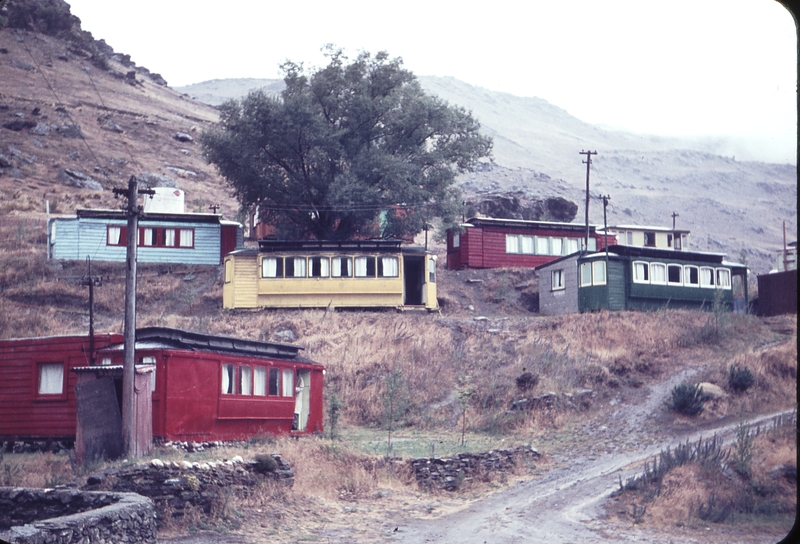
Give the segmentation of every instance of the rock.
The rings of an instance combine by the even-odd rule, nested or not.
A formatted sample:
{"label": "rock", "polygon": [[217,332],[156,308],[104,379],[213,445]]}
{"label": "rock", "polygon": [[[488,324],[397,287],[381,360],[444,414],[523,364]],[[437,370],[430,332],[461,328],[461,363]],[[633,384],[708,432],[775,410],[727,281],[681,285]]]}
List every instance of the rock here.
{"label": "rock", "polygon": [[139,184],[147,188],[163,187],[174,188],[180,188],[175,180],[168,176],[146,172],[143,172],[136,177]]}
{"label": "rock", "polygon": [[296,336],[294,332],[290,329],[283,329],[285,330],[276,331],[273,337],[275,341],[280,342],[291,343],[296,341]]}
{"label": "rock", "polygon": [[21,119],[17,119],[3,124],[3,127],[9,130],[15,131],[17,132],[35,127],[38,123],[36,121]]}
{"label": "rock", "polygon": [[50,126],[45,123],[37,123],[36,126],[32,127],[30,130],[31,133],[37,135],[45,135],[51,131]]}
{"label": "rock", "polygon": [[64,184],[70,186],[89,189],[99,191],[104,190],[101,184],[89,176],[81,172],[68,169],[64,169],[59,172],[58,179]]}
{"label": "rock", "polygon": [[36,67],[33,65],[23,61],[20,61],[15,59],[11,61],[11,65],[17,68],[19,68],[26,71],[35,71]]}
{"label": "rock", "polygon": [[56,128],[56,132],[58,132],[62,137],[69,138],[81,138],[82,134],[79,125],[75,124],[65,124]]}
{"label": "rock", "polygon": [[193,137],[190,135],[185,133],[179,132],[178,132],[172,137],[176,140],[182,142],[193,142]]}
{"label": "rock", "polygon": [[117,133],[123,133],[124,131],[120,126],[115,123],[111,122],[113,121],[109,121],[103,125],[102,124],[102,128],[109,131]]}
{"label": "rock", "polygon": [[714,400],[722,398],[726,396],[726,394],[722,388],[714,384],[707,382],[702,382],[699,384],[702,388],[703,394],[708,398]]}
{"label": "rock", "polygon": [[198,175],[195,172],[179,168],[168,166],[164,169],[181,177],[186,178],[196,177]]}
{"label": "rock", "polygon": [[0,168],[8,168],[12,166],[11,159],[11,158],[5,155],[1,154],[0,155]]}

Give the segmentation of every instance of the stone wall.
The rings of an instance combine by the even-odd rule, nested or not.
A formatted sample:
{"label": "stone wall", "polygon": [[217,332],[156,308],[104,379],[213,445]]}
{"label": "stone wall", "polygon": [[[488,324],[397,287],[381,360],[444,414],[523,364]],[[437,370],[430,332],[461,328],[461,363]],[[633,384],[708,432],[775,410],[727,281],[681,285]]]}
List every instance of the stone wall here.
{"label": "stone wall", "polygon": [[451,458],[418,458],[410,459],[409,463],[415,478],[421,487],[431,489],[443,489],[449,491],[455,491],[465,482],[470,482],[476,478],[489,481],[498,475],[506,474],[514,469],[519,462],[528,462],[540,459],[540,453],[529,446],[519,446],[511,449],[492,450],[487,452],[471,453],[461,453]]}
{"label": "stone wall", "polygon": [[14,544],[66,544],[94,542],[116,543],[127,542],[155,543],[156,539],[155,507],[152,501],[144,497],[130,493],[89,492],[69,489],[0,488],[0,540]]}
{"label": "stone wall", "polygon": [[167,513],[173,520],[182,518],[188,507],[200,509],[207,514],[211,513],[224,502],[224,493],[233,492],[246,493],[264,479],[269,478],[290,486],[294,484],[294,474],[290,466],[277,454],[270,454],[275,461],[274,471],[260,473],[256,461],[244,461],[239,455],[228,461],[212,461],[200,463],[184,461],[176,462],[163,462],[154,458],[150,463],[121,467],[90,476],[87,481],[86,489],[104,489],[137,493],[153,500],[159,513],[157,522],[160,527],[167,520],[163,514]]}

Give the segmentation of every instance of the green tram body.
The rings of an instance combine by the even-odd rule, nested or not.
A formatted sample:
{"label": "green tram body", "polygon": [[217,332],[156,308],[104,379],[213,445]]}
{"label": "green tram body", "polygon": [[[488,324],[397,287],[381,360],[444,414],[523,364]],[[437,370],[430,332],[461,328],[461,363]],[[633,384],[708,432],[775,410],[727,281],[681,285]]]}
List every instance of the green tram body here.
{"label": "green tram body", "polygon": [[224,261],[223,307],[229,309],[282,308],[386,308],[439,310],[436,287],[435,255],[419,247],[401,247],[401,241],[393,240],[332,242],[328,241],[286,241],[260,240],[258,249],[248,249],[231,252]]}
{"label": "green tram body", "polygon": [[745,311],[747,304],[747,269],[742,265],[725,262],[722,254],[669,250],[610,245],[608,252],[576,253],[537,268],[539,274],[540,296],[540,312],[547,315],[604,310],[649,310],[665,308],[712,309],[720,303],[725,310]]}

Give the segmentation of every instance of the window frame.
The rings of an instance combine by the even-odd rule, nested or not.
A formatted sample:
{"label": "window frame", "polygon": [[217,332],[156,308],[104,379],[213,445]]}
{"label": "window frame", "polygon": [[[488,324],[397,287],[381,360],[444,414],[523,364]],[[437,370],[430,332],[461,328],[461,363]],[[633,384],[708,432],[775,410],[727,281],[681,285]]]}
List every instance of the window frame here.
{"label": "window frame", "polygon": [[[650,267],[649,276],[651,285],[667,285],[667,267],[666,263],[658,262],[651,262]],[[658,279],[655,270],[660,269],[663,271],[663,280]]]}
{"label": "window frame", "polygon": [[[400,277],[400,273],[399,266],[400,268],[399,259],[397,256],[379,256],[376,260],[376,271],[377,277],[382,278],[396,278]],[[393,261],[394,265],[395,273],[393,274],[387,273],[386,266],[388,261]]]}
{"label": "window frame", "polygon": [[[127,225],[107,225],[106,230],[107,230],[106,237],[106,245],[114,247],[127,246]],[[117,243],[111,243],[111,229],[119,229],[119,237]]]}
{"label": "window frame", "polygon": [[[632,261],[632,274],[631,278],[633,283],[650,285],[650,271],[649,262],[645,261]],[[637,273],[637,264],[644,273],[645,277],[641,279]]]}
{"label": "window frame", "polygon": [[455,248],[459,248],[460,246],[460,233],[452,233],[452,247]]}
{"label": "window frame", "polygon": [[[732,282],[730,269],[722,267],[715,268],[715,276],[716,288],[721,289],[728,290],[732,290]],[[724,272],[727,279],[726,283],[720,282],[720,272]]]}
{"label": "window frame", "polygon": [[[596,260],[592,262],[592,285],[607,285],[607,269],[605,260]],[[596,277],[598,274],[596,273],[598,268],[602,268],[603,276],[603,280],[597,280]]]}
{"label": "window frame", "polygon": [[[375,256],[371,255],[360,255],[353,258],[354,272],[354,278],[361,279],[374,279],[376,276],[376,269]],[[360,261],[363,260],[365,264],[365,271],[363,275],[358,275],[358,261]]]}
{"label": "window frame", "polygon": [[[683,279],[683,286],[693,288],[700,288],[700,278],[699,267],[696,265],[687,265],[683,265],[684,270]],[[694,269],[697,281],[692,283],[691,279],[691,274]],[[688,282],[687,279],[687,274],[688,276]]]}
{"label": "window frame", "polygon": [[551,271],[551,291],[556,291],[565,290],[565,284],[564,269],[557,269]]}
{"label": "window frame", "polygon": [[521,254],[521,243],[520,236],[516,234],[505,234],[505,250],[506,254]]}
{"label": "window frame", "polygon": [[435,266],[436,264],[436,260],[434,256],[428,256],[427,260],[428,264],[428,283],[436,283],[436,270]]}
{"label": "window frame", "polygon": [[[353,278],[353,258],[349,256],[334,256],[331,259],[330,278]],[[339,266],[339,274],[335,276],[334,271],[335,267],[333,263],[337,261],[340,263]],[[347,263],[347,274],[341,274],[342,266],[343,263]]]}
{"label": "window frame", "polygon": [[[237,366],[233,363],[222,363],[220,367],[221,371],[220,380],[221,378],[219,391],[221,396],[232,396],[236,395],[237,387],[237,376],[238,378]],[[226,385],[226,376],[227,378],[227,388]],[[226,370],[232,370],[227,372]]]}
{"label": "window frame", "polygon": [[[266,279],[283,279],[285,276],[284,257],[268,256],[263,256],[261,259],[261,278]],[[275,276],[265,275],[265,263],[275,261]]]}
{"label": "window frame", "polygon": [[[673,263],[667,263],[667,275],[666,277],[667,285],[672,286],[683,286],[683,266],[679,264]],[[677,268],[679,272],[678,273],[679,281],[675,282],[676,281],[671,281],[670,276],[670,270]]]}
{"label": "window frame", "polygon": [[[67,386],[66,381],[67,377],[65,361],[41,361],[36,363],[36,370],[34,388],[35,398],[38,400],[65,400],[67,397]],[[44,367],[60,367],[61,376],[60,389],[58,392],[42,392],[42,375]]]}
{"label": "window frame", "polygon": [[[312,256],[307,258],[307,277],[310,278],[323,279],[331,277],[331,267],[330,258],[326,256]],[[319,270],[319,274],[314,273],[317,267]]]}
{"label": "window frame", "polygon": [[[590,261],[583,262],[579,264],[579,283],[580,287],[587,287],[592,285],[592,262]],[[585,274],[584,270],[588,270],[588,281],[586,281]]]}
{"label": "window frame", "polygon": [[[703,266],[699,266],[699,284],[701,288],[711,289],[715,288],[715,275],[713,267]],[[710,283],[704,283],[703,272],[710,273]]]}

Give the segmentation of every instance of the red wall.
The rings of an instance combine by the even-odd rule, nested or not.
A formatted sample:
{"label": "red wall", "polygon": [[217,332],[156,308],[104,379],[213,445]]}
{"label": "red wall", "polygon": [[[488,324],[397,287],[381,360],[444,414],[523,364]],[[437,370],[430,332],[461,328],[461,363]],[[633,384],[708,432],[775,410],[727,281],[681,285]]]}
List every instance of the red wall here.
{"label": "red wall", "polygon": [[227,363],[311,371],[310,412],[306,430],[301,435],[323,430],[323,369],[322,365],[281,360],[173,350],[149,351],[139,350],[136,356],[155,355],[157,359],[157,383],[153,398],[153,435],[172,440],[195,441],[240,439],[260,433],[275,434],[295,433],[291,430],[296,398],[246,395],[225,395],[221,394],[222,365]]}
{"label": "red wall", "polygon": [[[585,238],[585,233],[576,233],[553,230],[542,230],[482,227],[467,227],[461,233],[459,249],[452,247],[452,233],[448,232],[447,241],[447,268],[451,270],[463,268],[534,268],[551,262],[561,257],[561,255],[506,254],[505,234],[514,234],[576,238],[581,239]],[[598,251],[605,248],[604,241],[605,237],[593,233],[589,235],[596,240]],[[617,239],[613,236],[608,236],[609,245],[615,244]]]}
{"label": "red wall", "polygon": [[[280,434],[305,434],[323,431],[323,365],[283,360],[168,349],[152,350],[138,349],[136,355],[137,359],[147,356],[156,356],[156,389],[152,395],[153,436],[176,440],[227,440],[246,437],[261,433]],[[0,340],[0,440],[74,439],[76,431],[76,406],[75,389],[77,374],[68,369],[90,365],[88,337],[83,336]],[[306,370],[311,372],[310,407],[306,431],[302,433],[292,431],[295,397],[262,397],[221,394],[221,365],[225,363]],[[65,362],[64,394],[55,396],[38,396],[38,363]],[[96,350],[124,342],[121,334],[95,336]],[[112,350],[112,364],[122,364],[122,353],[118,350]]]}
{"label": "red wall", "polygon": [[[75,386],[78,374],[70,371],[71,368],[90,365],[88,336],[73,336],[7,340],[0,340],[0,436],[6,440],[47,438],[64,439],[74,439],[76,427],[76,407]],[[38,395],[39,363],[59,363],[64,363],[64,382],[62,395]],[[115,334],[95,335],[95,349],[102,349],[110,344],[123,342],[123,335]]]}

